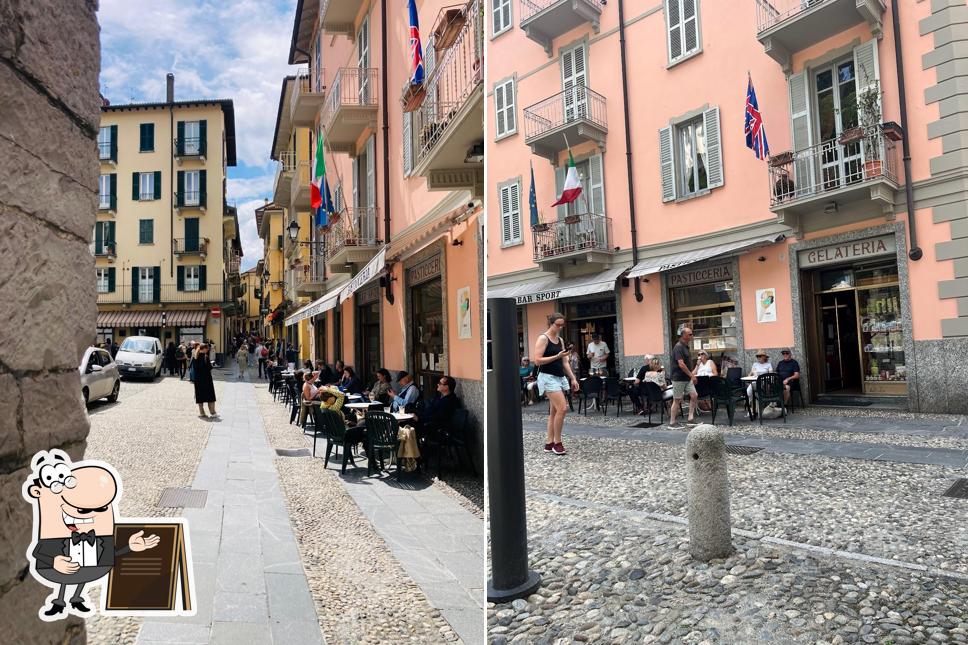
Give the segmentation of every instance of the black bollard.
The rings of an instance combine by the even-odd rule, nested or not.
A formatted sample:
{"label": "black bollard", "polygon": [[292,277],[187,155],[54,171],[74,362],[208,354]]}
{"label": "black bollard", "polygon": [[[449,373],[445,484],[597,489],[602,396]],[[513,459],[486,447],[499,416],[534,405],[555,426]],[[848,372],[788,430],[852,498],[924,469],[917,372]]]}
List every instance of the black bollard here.
{"label": "black bollard", "polygon": [[528,569],[528,561],[523,444],[517,335],[516,304],[512,298],[488,298],[490,347],[489,368],[487,372],[487,463],[491,553],[491,578],[487,586],[488,602],[504,603],[531,595],[540,585],[540,575]]}

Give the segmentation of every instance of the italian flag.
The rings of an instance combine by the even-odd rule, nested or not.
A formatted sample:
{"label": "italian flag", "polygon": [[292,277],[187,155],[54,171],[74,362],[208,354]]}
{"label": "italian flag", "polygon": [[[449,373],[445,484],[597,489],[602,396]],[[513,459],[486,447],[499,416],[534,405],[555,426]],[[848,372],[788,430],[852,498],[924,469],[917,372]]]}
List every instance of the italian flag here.
{"label": "italian flag", "polygon": [[322,188],[326,173],[323,146],[323,135],[319,135],[317,142],[317,148],[315,158],[315,165],[313,177],[310,188],[311,192],[311,208],[315,210],[321,207],[323,203]]}
{"label": "italian flag", "polygon": [[576,200],[582,192],[582,188],[573,157],[569,148],[569,160],[567,172],[562,192],[559,198],[552,206],[557,206],[570,203]]}

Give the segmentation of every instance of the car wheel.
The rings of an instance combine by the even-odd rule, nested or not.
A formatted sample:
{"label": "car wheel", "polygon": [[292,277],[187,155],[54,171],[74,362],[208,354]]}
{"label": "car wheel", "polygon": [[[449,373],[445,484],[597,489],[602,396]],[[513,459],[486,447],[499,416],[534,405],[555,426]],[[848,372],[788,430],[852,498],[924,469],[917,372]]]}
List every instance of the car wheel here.
{"label": "car wheel", "polygon": [[118,399],[120,387],[120,380],[116,380],[111,395],[108,396],[108,401],[113,403],[117,401]]}
{"label": "car wheel", "polygon": [[85,405],[86,407],[89,403],[89,391],[87,387],[83,387],[85,388],[82,388],[82,393]]}

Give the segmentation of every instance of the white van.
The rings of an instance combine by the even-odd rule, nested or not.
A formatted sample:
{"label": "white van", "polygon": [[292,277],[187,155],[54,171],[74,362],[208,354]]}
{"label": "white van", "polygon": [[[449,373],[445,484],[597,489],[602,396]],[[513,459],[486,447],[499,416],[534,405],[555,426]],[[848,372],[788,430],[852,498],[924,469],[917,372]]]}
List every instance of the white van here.
{"label": "white van", "polygon": [[115,360],[121,377],[145,377],[153,379],[161,374],[163,359],[161,341],[158,337],[138,336],[132,336],[125,339],[119,348]]}

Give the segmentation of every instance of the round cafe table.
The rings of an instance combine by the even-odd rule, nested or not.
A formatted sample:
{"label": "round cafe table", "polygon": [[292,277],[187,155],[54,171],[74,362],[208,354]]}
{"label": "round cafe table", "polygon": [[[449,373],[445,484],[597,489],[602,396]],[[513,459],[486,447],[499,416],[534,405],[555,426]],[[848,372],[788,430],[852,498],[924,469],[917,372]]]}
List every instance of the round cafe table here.
{"label": "round cafe table", "polygon": [[757,418],[756,399],[756,382],[758,377],[754,376],[744,376],[739,379],[745,383],[750,383],[752,386],[752,394],[750,398],[750,402],[751,420],[755,420]]}
{"label": "round cafe table", "polygon": [[365,410],[369,409],[370,405],[369,403],[357,402],[353,402],[351,403],[346,403],[343,407],[355,410]]}
{"label": "round cafe table", "polygon": [[409,420],[413,419],[415,415],[411,413],[402,413],[396,412],[391,414],[399,421]]}

